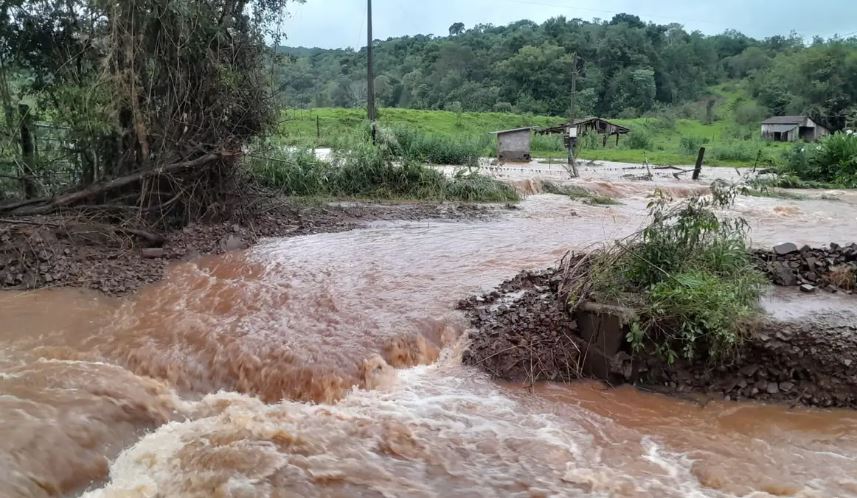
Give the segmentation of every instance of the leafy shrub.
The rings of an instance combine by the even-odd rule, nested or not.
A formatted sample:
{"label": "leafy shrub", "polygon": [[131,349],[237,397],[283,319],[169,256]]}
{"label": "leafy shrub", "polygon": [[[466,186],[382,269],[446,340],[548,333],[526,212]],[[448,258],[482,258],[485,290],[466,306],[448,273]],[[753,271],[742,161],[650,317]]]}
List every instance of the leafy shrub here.
{"label": "leafy shrub", "polygon": [[756,124],[764,120],[768,113],[768,109],[754,101],[742,101],[735,106],[734,113],[734,118],[736,122],[743,125]]}
{"label": "leafy shrub", "polygon": [[641,128],[628,134],[628,140],[625,141],[626,146],[631,149],[646,150],[652,150],[653,145],[652,140],[648,132]]}
{"label": "leafy shrub", "polygon": [[666,131],[675,130],[676,126],[676,119],[674,114],[668,110],[664,110],[663,112],[659,113],[657,117],[649,122],[649,125],[652,129],[657,130]]}
{"label": "leafy shrub", "polygon": [[718,144],[711,148],[710,155],[714,158],[723,161],[748,162],[752,162],[758,159],[764,162],[770,162],[774,159],[762,153],[762,144],[751,142],[726,142]]}
{"label": "leafy shrub", "polygon": [[791,175],[803,180],[831,183],[846,187],[857,187],[857,135],[842,133],[836,133],[823,139],[817,144],[797,144],[788,154],[784,173]]}
{"label": "leafy shrub", "polygon": [[507,184],[485,176],[471,173],[456,176],[446,184],[444,198],[447,199],[468,202],[513,202],[520,199],[514,188]]}
{"label": "leafy shrub", "polygon": [[681,136],[679,144],[679,151],[684,154],[690,155],[694,155],[698,153],[699,149],[709,142],[708,138],[688,136]]}
{"label": "leafy shrub", "polygon": [[563,138],[562,136],[553,134],[549,135],[534,134],[532,140],[532,144],[531,146],[533,151],[544,152],[562,152],[566,150]]}
{"label": "leafy shrub", "polygon": [[632,328],[629,339],[638,350],[645,347],[648,338],[643,334],[652,332],[654,326],[663,331],[669,330],[656,339],[656,351],[671,364],[679,357],[692,360],[701,353],[722,356],[735,349],[742,341],[742,332],[736,329],[736,321],[751,316],[756,310],[754,304],[758,298],[758,294],[748,295],[748,289],[758,288],[759,280],[739,275],[729,280],[707,270],[687,270],[653,286],[649,293],[650,304],[647,311],[650,325],[645,328],[639,324]]}
{"label": "leafy shrub", "polygon": [[493,107],[494,112],[507,113],[513,113],[513,107],[510,102],[496,102]]}
{"label": "leafy shrub", "polygon": [[391,145],[397,154],[412,160],[440,165],[459,165],[476,166],[480,157],[490,144],[490,137],[454,137],[423,133],[408,127],[398,127],[391,130],[393,141]]}
{"label": "leafy shrub", "polygon": [[714,184],[712,195],[695,197],[677,206],[672,206],[668,198],[660,193],[649,205],[651,223],[633,238],[611,250],[594,255],[584,275],[576,274],[567,293],[570,305],[575,306],[585,299],[624,300],[631,294],[639,316],[627,338],[635,352],[644,351],[654,352],[672,364],[679,357],[689,360],[700,359],[714,361],[726,359],[742,341],[745,321],[756,313],[758,302],[765,280],[752,264],[746,241],[747,224],[741,219],[720,219],[714,211],[733,203],[737,190],[722,184]]}
{"label": "leafy shrub", "polygon": [[372,145],[367,132],[359,136],[342,138],[334,148],[330,162],[319,160],[311,149],[303,148],[272,149],[247,155],[246,163],[251,173],[263,185],[280,190],[287,195],[385,199],[397,198],[464,201],[471,202],[513,202],[520,198],[511,186],[476,173],[460,174],[450,180],[439,171],[400,154],[399,146],[390,134],[378,133],[378,145]]}

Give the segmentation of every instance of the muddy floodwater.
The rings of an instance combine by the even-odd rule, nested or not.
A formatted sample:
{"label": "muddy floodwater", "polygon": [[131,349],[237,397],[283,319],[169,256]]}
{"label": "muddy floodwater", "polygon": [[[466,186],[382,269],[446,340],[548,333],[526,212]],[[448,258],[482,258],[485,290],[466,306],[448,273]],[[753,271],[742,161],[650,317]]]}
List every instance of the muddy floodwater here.
{"label": "muddy floodwater", "polygon": [[[458,299],[489,289],[522,269],[549,266],[570,249],[583,249],[634,232],[645,222],[645,204],[654,184],[593,177],[583,182],[590,189],[619,198],[620,206],[590,206],[554,195],[534,195],[491,222],[382,222],[355,231],[267,241],[245,252],[205,258],[173,267],[164,281],[120,300],[77,290],[48,290],[0,295],[0,496],[174,497],[411,496],[677,496],[857,496],[857,413],[720,402],[704,404],[597,384],[521,386],[495,382],[460,363],[466,322],[453,308]],[[767,246],[785,241],[819,246],[857,236],[857,204],[848,192],[839,201],[740,197],[734,211],[750,220],[754,245]],[[689,195],[700,187],[676,181],[658,181],[675,196]]]}

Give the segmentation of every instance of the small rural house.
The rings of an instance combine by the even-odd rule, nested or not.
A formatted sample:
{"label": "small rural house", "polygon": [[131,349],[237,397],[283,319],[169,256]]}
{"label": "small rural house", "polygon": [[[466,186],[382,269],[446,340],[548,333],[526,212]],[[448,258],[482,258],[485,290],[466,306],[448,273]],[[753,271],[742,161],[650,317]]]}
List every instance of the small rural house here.
{"label": "small rural house", "polygon": [[532,127],[524,127],[515,129],[493,132],[497,137],[497,148],[498,160],[501,162],[529,162],[531,159],[531,135]]}
{"label": "small rural house", "polygon": [[762,137],[767,140],[789,142],[800,140],[815,141],[829,134],[829,130],[815,122],[810,118],[806,116],[775,116],[764,121],[761,126]]}

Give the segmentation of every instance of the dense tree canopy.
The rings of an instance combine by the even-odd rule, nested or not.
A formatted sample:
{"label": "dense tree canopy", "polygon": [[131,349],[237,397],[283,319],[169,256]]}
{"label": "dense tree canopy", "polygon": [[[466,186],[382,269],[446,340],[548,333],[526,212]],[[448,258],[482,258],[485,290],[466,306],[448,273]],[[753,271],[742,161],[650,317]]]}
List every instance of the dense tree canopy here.
{"label": "dense tree canopy", "polygon": [[[570,110],[571,56],[576,53],[583,66],[578,83],[578,112],[618,116],[637,116],[657,107],[701,99],[711,85],[734,79],[746,79],[766,113],[811,113],[836,127],[846,124],[842,117],[855,109],[857,40],[818,41],[808,47],[796,36],[755,40],[733,30],[713,36],[687,31],[677,24],[661,25],[646,23],[634,15],[621,14],[608,21],[586,21],[557,17],[538,24],[524,20],[505,26],[479,25],[466,29],[460,22],[450,26],[450,37],[410,36],[375,42],[380,106],[442,109],[450,102],[461,102],[466,110],[481,111],[512,107],[518,111],[564,115]],[[298,107],[329,105],[360,106],[365,98],[365,51],[286,48],[288,62],[280,67],[278,83],[286,105]]]}

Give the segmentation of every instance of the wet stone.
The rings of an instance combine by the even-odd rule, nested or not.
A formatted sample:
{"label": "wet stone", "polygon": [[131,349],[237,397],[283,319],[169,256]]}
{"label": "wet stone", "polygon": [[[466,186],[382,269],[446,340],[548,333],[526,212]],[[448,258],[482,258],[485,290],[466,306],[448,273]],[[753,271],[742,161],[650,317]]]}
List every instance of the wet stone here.
{"label": "wet stone", "polygon": [[791,243],[785,243],[773,247],[774,253],[781,256],[793,253],[798,252],[798,248],[795,244]]}

